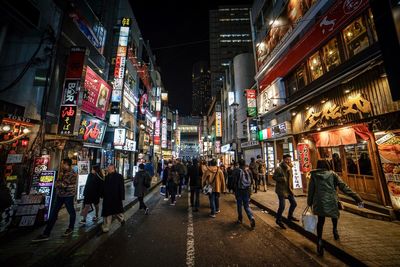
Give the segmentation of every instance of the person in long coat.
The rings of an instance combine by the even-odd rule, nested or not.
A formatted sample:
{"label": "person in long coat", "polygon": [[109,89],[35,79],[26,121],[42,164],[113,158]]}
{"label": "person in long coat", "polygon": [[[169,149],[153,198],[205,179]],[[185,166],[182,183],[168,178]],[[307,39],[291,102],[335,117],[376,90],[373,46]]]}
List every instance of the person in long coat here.
{"label": "person in long coat", "polygon": [[311,176],[308,191],[307,204],[312,207],[313,213],[318,216],[317,231],[317,251],[319,255],[323,256],[323,247],[322,238],[323,228],[325,221],[325,217],[331,217],[333,226],[333,233],[335,240],[339,240],[339,235],[337,229],[339,214],[339,205],[337,193],[337,187],[345,194],[351,197],[360,205],[362,205],[362,200],[359,195],[351,190],[348,185],[344,183],[340,176],[331,170],[331,166],[327,160],[318,160],[316,170],[311,171]]}
{"label": "person in long coat", "polygon": [[143,164],[139,164],[139,170],[136,174],[133,182],[135,187],[134,196],[138,197],[139,203],[140,203],[139,210],[144,209],[145,210],[145,214],[148,215],[149,211],[148,207],[145,205],[144,201],[144,197],[147,191],[151,184],[151,178],[149,174],[145,169],[145,165]]}
{"label": "person in long coat", "polygon": [[205,171],[203,172],[202,181],[202,185],[203,187],[207,184],[211,185],[212,189],[212,193],[209,194],[210,208],[211,208],[210,217],[215,218],[217,213],[220,213],[219,205],[219,201],[220,193],[224,193],[226,190],[224,174],[221,170],[217,165],[217,161],[214,159],[210,161],[210,166],[205,167]]}
{"label": "person in long coat", "polygon": [[104,186],[104,178],[98,165],[93,165],[91,172],[88,176],[83,193],[84,197],[84,207],[81,212],[82,218],[79,224],[85,224],[87,215],[89,211],[91,204],[94,204],[95,208],[95,215],[92,220],[97,222],[99,214],[99,206],[100,198],[102,194]]}
{"label": "person in long coat", "polygon": [[192,207],[194,208],[193,211],[196,212],[199,210],[200,204],[200,195],[201,185],[200,166],[197,159],[193,159],[193,163],[188,169],[188,174],[190,189],[190,202]]}
{"label": "person in long coat", "polygon": [[112,221],[112,216],[115,215],[119,221],[123,224],[125,223],[124,216],[123,200],[125,199],[125,193],[123,177],[122,175],[116,172],[114,165],[109,165],[107,169],[108,169],[108,173],[105,178],[103,200],[102,217],[104,217],[103,232],[108,232]]}

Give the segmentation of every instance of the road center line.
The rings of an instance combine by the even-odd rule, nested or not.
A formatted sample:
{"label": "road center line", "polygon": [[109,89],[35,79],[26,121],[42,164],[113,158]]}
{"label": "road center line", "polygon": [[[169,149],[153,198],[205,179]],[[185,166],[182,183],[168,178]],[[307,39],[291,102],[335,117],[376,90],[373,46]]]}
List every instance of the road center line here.
{"label": "road center line", "polygon": [[195,265],[195,256],[194,237],[193,217],[192,210],[192,208],[190,204],[190,192],[188,192],[188,220],[187,239],[187,244],[186,261],[186,265],[192,267]]}

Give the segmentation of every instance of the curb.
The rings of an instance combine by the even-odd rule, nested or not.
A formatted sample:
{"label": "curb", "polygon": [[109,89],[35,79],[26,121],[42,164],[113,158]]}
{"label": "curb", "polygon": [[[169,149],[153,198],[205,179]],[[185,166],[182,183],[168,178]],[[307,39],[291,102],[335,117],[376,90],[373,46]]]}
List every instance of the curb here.
{"label": "curb", "polygon": [[[360,260],[348,253],[344,250],[325,240],[324,239],[324,244],[325,250],[332,254],[334,256],[339,259],[343,262],[351,266],[368,266]],[[314,234],[304,230],[304,228],[300,225],[288,220],[284,217],[282,217],[283,222],[292,229],[301,234],[308,239],[315,243],[317,242],[317,236]],[[275,217],[277,212],[253,199],[249,200],[256,206],[262,209],[267,210],[269,214]]]}
{"label": "curb", "polygon": [[[31,266],[54,266],[55,260],[58,264],[56,265],[62,265],[64,261],[78,249],[91,239],[97,235],[101,230],[102,220],[99,220],[97,225],[80,236],[77,239],[67,243],[65,246],[63,246],[54,252],[48,255],[44,258],[40,259]],[[124,207],[124,211],[126,211],[134,206],[138,201],[137,197],[134,200],[128,203]],[[161,183],[159,180],[158,182],[149,188],[146,195],[154,191]]]}

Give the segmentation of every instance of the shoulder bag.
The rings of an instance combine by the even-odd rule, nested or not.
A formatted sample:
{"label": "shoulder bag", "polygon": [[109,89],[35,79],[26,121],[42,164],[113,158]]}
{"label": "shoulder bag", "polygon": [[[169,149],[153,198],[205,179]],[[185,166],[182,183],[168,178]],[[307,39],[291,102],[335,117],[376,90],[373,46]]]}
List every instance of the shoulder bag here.
{"label": "shoulder bag", "polygon": [[204,186],[202,190],[203,194],[208,195],[212,193],[213,189],[211,185],[213,183],[214,183],[216,176],[218,172],[218,169],[217,171],[214,175],[213,181],[210,183],[207,182],[205,186]]}

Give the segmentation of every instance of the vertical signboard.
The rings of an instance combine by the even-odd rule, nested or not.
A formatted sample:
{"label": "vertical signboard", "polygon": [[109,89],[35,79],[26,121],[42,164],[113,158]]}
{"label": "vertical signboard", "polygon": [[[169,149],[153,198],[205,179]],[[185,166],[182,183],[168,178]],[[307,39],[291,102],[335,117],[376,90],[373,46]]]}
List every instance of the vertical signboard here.
{"label": "vertical signboard", "polygon": [[248,89],[249,90],[246,90],[247,108],[247,116],[250,117],[254,117],[257,115],[256,90],[252,89]]}
{"label": "vertical signboard", "polygon": [[216,137],[222,137],[222,113],[220,112],[216,112],[215,119],[215,125]]}
{"label": "vertical signboard", "polygon": [[160,121],[161,120],[157,119],[154,124],[154,145],[160,145]]}
{"label": "vertical signboard", "polygon": [[167,120],[164,116],[162,119],[162,125],[161,132],[162,130],[161,136],[162,134],[161,139],[161,147],[165,149],[165,148],[169,147],[167,145]]}
{"label": "vertical signboard", "polygon": [[298,149],[300,166],[300,170],[302,173],[306,173],[311,171],[311,166],[310,149],[308,144],[304,143],[299,143],[297,147]]}
{"label": "vertical signboard", "polygon": [[293,166],[292,170],[293,176],[293,189],[301,189],[302,187],[302,181],[300,169],[300,165],[299,161],[294,161],[292,162]]}
{"label": "vertical signboard", "polygon": [[45,205],[46,209],[45,214],[45,219],[46,221],[49,217],[51,210],[52,199],[54,187],[54,184],[56,176],[56,171],[42,171],[39,177],[39,181],[37,189],[38,193],[42,193],[45,197]]}
{"label": "vertical signboard", "polygon": [[77,200],[81,200],[84,199],[84,194],[83,196],[85,186],[86,184],[87,178],[89,174],[90,169],[90,165],[89,161],[78,161],[78,178],[77,187],[78,185],[77,192]]}
{"label": "vertical signboard", "polygon": [[114,79],[113,89],[111,99],[111,111],[110,118],[109,122],[112,127],[117,127],[120,125],[121,107],[122,98],[123,92],[123,88],[125,72],[126,60],[127,50],[131,20],[130,18],[122,18],[121,22],[119,39],[118,42],[117,55],[115,60]]}

